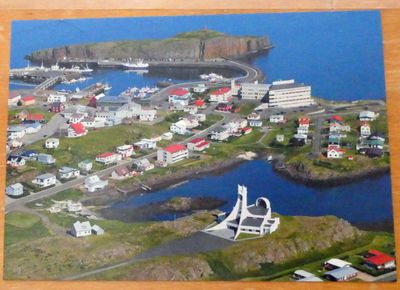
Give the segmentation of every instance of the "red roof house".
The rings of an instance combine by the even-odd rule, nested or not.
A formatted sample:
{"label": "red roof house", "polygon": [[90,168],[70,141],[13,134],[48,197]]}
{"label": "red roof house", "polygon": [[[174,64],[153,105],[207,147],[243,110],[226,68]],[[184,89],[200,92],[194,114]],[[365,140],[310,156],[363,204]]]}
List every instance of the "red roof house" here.
{"label": "red roof house", "polygon": [[157,163],[162,164],[166,164],[166,165],[175,163],[180,161],[189,157],[189,152],[185,145],[179,144],[173,144],[157,151]]}
{"label": "red roof house", "polygon": [[183,88],[176,88],[171,90],[170,89],[169,95],[174,96],[184,96],[189,93],[188,90],[187,90]]}
{"label": "red roof house", "polygon": [[194,101],[194,105],[197,107],[201,107],[200,108],[205,106],[205,101],[200,99],[198,99]]}
{"label": "red roof house", "polygon": [[309,126],[310,124],[310,119],[307,117],[302,117],[298,119],[298,122],[299,126]]}
{"label": "red roof house", "polygon": [[331,116],[329,120],[332,121],[342,122],[343,120],[343,118],[337,115],[333,115],[335,116]]}
{"label": "red roof house", "polygon": [[378,270],[395,268],[395,258],[391,256],[376,250],[373,249],[368,252],[364,261],[364,263],[368,266],[374,268]]}
{"label": "red roof house", "polygon": [[173,154],[173,153],[177,153],[177,152],[186,150],[186,147],[184,145],[180,144],[173,144],[163,148],[163,150]]}
{"label": "red roof house", "polygon": [[25,121],[32,121],[39,122],[43,122],[45,118],[43,114],[29,114],[25,117]]}
{"label": "red roof house", "polygon": [[122,159],[122,155],[116,153],[110,152],[105,152],[98,155],[97,155],[95,160],[100,163],[107,164],[114,163]]}
{"label": "red roof house", "polygon": [[35,101],[36,101],[34,96],[25,96],[21,98],[21,101],[23,105],[30,105],[35,103]]}
{"label": "red roof house", "polygon": [[252,128],[250,127],[246,127],[241,129],[244,134],[248,134],[252,132]]}
{"label": "red roof house", "polygon": [[187,144],[187,148],[190,150],[195,151],[202,151],[208,148],[209,148],[210,145],[209,142],[205,141],[205,139],[200,137],[194,139]]}
{"label": "red roof house", "polygon": [[82,123],[73,123],[72,125],[71,123],[68,129],[68,137],[78,137],[83,136],[87,134],[87,130]]}

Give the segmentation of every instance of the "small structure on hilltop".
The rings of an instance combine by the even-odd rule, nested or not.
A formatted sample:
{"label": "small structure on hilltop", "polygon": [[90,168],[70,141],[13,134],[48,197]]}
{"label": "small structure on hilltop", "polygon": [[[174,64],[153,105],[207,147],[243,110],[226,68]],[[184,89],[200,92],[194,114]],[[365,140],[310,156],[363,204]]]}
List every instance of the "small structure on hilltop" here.
{"label": "small structure on hilltop", "polygon": [[[280,223],[280,218],[278,217],[272,218],[272,212],[269,200],[264,197],[259,197],[254,204],[247,206],[247,188],[242,185],[238,185],[238,197],[235,206],[229,214],[223,213],[218,216],[218,224],[205,229],[204,231],[214,235],[235,240],[238,238],[241,233],[254,235],[255,237],[270,234],[277,230]],[[233,230],[233,236],[230,237],[231,233]]]}

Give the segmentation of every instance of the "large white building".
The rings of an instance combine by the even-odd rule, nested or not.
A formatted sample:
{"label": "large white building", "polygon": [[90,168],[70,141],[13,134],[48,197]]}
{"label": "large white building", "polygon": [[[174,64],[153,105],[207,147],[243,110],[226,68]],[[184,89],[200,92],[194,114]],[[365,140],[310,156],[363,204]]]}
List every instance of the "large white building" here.
{"label": "large white building", "polygon": [[[204,231],[213,234],[217,231],[224,233],[225,237],[236,240],[241,233],[252,234],[256,236],[263,236],[266,234],[270,234],[278,229],[280,221],[279,217],[274,218],[271,216],[272,212],[269,200],[267,198],[263,197],[258,198],[254,204],[247,205],[247,188],[242,185],[238,185],[238,196],[237,201],[231,212],[229,214],[223,213],[218,216],[218,224],[214,226],[205,229]],[[226,233],[230,230],[232,232],[233,236]]]}
{"label": "large white building", "polygon": [[242,99],[247,100],[262,100],[268,93],[270,87],[271,86],[267,84],[251,83],[242,83],[241,85],[240,94]]}
{"label": "large white building", "polygon": [[267,97],[268,107],[278,107],[282,108],[299,107],[304,107],[309,106],[314,104],[314,101],[311,96],[311,86],[303,84],[297,83],[293,80],[274,81],[269,88],[269,91]]}
{"label": "large white building", "polygon": [[173,144],[171,145],[158,150],[157,153],[157,161],[160,162],[168,164],[172,164],[180,161],[189,157],[189,153],[188,150],[185,145],[179,144]]}

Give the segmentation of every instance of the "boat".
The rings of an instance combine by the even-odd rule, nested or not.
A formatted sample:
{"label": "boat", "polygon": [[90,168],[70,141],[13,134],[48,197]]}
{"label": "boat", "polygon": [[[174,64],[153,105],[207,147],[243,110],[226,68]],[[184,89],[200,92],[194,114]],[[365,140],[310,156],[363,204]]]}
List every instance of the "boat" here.
{"label": "boat", "polygon": [[124,68],[129,69],[141,69],[148,68],[150,64],[143,62],[144,61],[140,59],[133,63],[132,63],[129,61],[121,64]]}
{"label": "boat", "polygon": [[267,159],[268,163],[270,163],[274,160],[273,159],[272,155],[269,155]]}
{"label": "boat", "polygon": [[107,83],[106,83],[104,87],[104,91],[108,91],[111,90],[112,87]]}

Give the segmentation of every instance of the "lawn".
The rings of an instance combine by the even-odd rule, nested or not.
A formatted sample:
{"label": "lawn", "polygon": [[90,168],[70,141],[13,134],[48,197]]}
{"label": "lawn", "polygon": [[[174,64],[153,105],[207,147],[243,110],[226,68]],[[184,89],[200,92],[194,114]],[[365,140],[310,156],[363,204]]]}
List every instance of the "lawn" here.
{"label": "lawn", "polygon": [[252,103],[242,103],[242,105],[241,103],[239,107],[240,109],[240,114],[244,116],[249,114],[253,112],[257,105]]}
{"label": "lawn", "polygon": [[10,212],[5,217],[5,246],[7,247],[23,241],[27,241],[39,239],[45,237],[49,235],[49,233],[45,226],[42,223],[39,218],[31,214],[20,212]]}
{"label": "lawn", "polygon": [[9,111],[8,114],[8,123],[9,125],[14,124],[19,124],[20,122],[20,120],[16,118],[15,119],[15,115],[22,111],[26,111],[31,114],[43,114],[45,118],[45,122],[48,122],[54,114],[42,108],[17,108],[19,109],[14,109]]}

